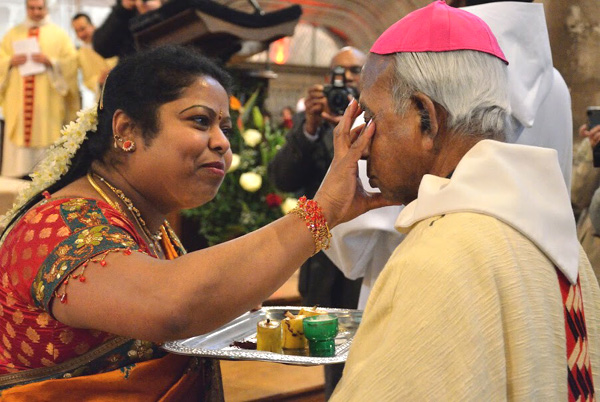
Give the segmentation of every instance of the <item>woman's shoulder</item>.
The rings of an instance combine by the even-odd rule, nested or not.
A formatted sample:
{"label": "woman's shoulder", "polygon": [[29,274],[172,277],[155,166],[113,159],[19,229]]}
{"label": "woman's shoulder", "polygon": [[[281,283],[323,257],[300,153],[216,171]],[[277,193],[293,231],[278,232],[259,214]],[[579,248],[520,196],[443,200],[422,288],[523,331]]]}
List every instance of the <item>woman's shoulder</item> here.
{"label": "woman's shoulder", "polygon": [[131,222],[120,212],[104,201],[99,199],[75,196],[66,196],[45,199],[25,213],[19,221],[14,225],[13,230],[17,230],[29,227],[40,227],[40,225],[50,225],[61,231],[75,232],[86,227],[103,225],[116,226],[130,233],[134,233]]}

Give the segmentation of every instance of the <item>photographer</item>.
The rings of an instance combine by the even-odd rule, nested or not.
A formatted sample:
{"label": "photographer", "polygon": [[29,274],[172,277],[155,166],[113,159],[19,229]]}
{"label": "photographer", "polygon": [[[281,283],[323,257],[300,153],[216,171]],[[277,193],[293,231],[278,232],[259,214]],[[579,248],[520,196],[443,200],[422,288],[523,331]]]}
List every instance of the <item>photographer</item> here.
{"label": "photographer", "polygon": [[[269,176],[275,186],[284,191],[306,194],[307,198],[315,194],[332,160],[333,154],[333,129],[342,116],[336,115],[333,110],[344,110],[348,102],[347,96],[341,96],[344,90],[358,99],[358,86],[360,78],[360,71],[367,57],[360,51],[351,47],[343,47],[331,60],[331,76],[327,79],[330,86],[329,97],[335,105],[328,105],[325,85],[314,85],[309,88],[305,100],[305,111],[294,116],[293,125],[287,135],[287,142],[278,152],[270,164],[268,170]],[[303,305],[310,306],[317,305],[344,308],[356,308],[360,289],[360,280],[352,281],[345,278],[343,273],[321,252],[310,258],[300,269],[299,287]],[[325,388],[326,396],[330,395],[342,374],[343,365],[326,365],[325,370]],[[338,74],[340,66],[344,72]]]}

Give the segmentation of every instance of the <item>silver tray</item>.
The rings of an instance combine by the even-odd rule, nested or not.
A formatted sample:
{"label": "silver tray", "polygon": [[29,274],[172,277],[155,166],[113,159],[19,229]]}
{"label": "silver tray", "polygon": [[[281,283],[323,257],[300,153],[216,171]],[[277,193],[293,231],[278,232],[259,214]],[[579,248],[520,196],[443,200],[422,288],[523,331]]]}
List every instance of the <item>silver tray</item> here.
{"label": "silver tray", "polygon": [[354,336],[362,318],[362,310],[327,308],[319,307],[319,309],[338,316],[339,332],[335,340],[335,355],[331,357],[314,357],[308,355],[308,350],[284,350],[283,354],[278,353],[245,349],[233,345],[234,341],[241,342],[256,342],[256,326],[258,321],[268,318],[281,321],[287,311],[297,315],[302,307],[294,306],[270,306],[251,312],[247,312],[216,330],[206,334],[186,339],[168,342],[162,345],[162,348],[169,352],[177,354],[199,356],[218,359],[237,360],[249,360],[282,363],[296,365],[324,365],[345,362]]}

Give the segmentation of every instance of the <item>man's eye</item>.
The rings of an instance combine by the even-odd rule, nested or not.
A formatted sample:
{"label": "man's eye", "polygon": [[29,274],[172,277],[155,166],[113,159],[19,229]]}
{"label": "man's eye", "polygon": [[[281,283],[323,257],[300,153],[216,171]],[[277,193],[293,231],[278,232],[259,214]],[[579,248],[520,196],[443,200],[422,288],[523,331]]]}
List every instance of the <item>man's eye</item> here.
{"label": "man's eye", "polygon": [[222,127],[221,130],[226,137],[230,139],[233,134],[233,130],[232,127]]}

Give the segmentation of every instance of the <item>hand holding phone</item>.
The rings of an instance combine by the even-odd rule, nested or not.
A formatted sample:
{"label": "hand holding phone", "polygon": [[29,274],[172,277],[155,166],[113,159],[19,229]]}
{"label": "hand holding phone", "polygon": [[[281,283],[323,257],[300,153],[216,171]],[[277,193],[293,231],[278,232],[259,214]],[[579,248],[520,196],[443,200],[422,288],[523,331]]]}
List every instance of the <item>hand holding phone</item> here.
{"label": "hand holding phone", "polygon": [[[587,108],[588,124],[587,130],[592,131],[595,127],[600,126],[600,106],[591,106]],[[594,167],[600,167],[600,141],[593,146],[593,163]],[[592,144],[596,143],[593,133],[589,138]]]}

